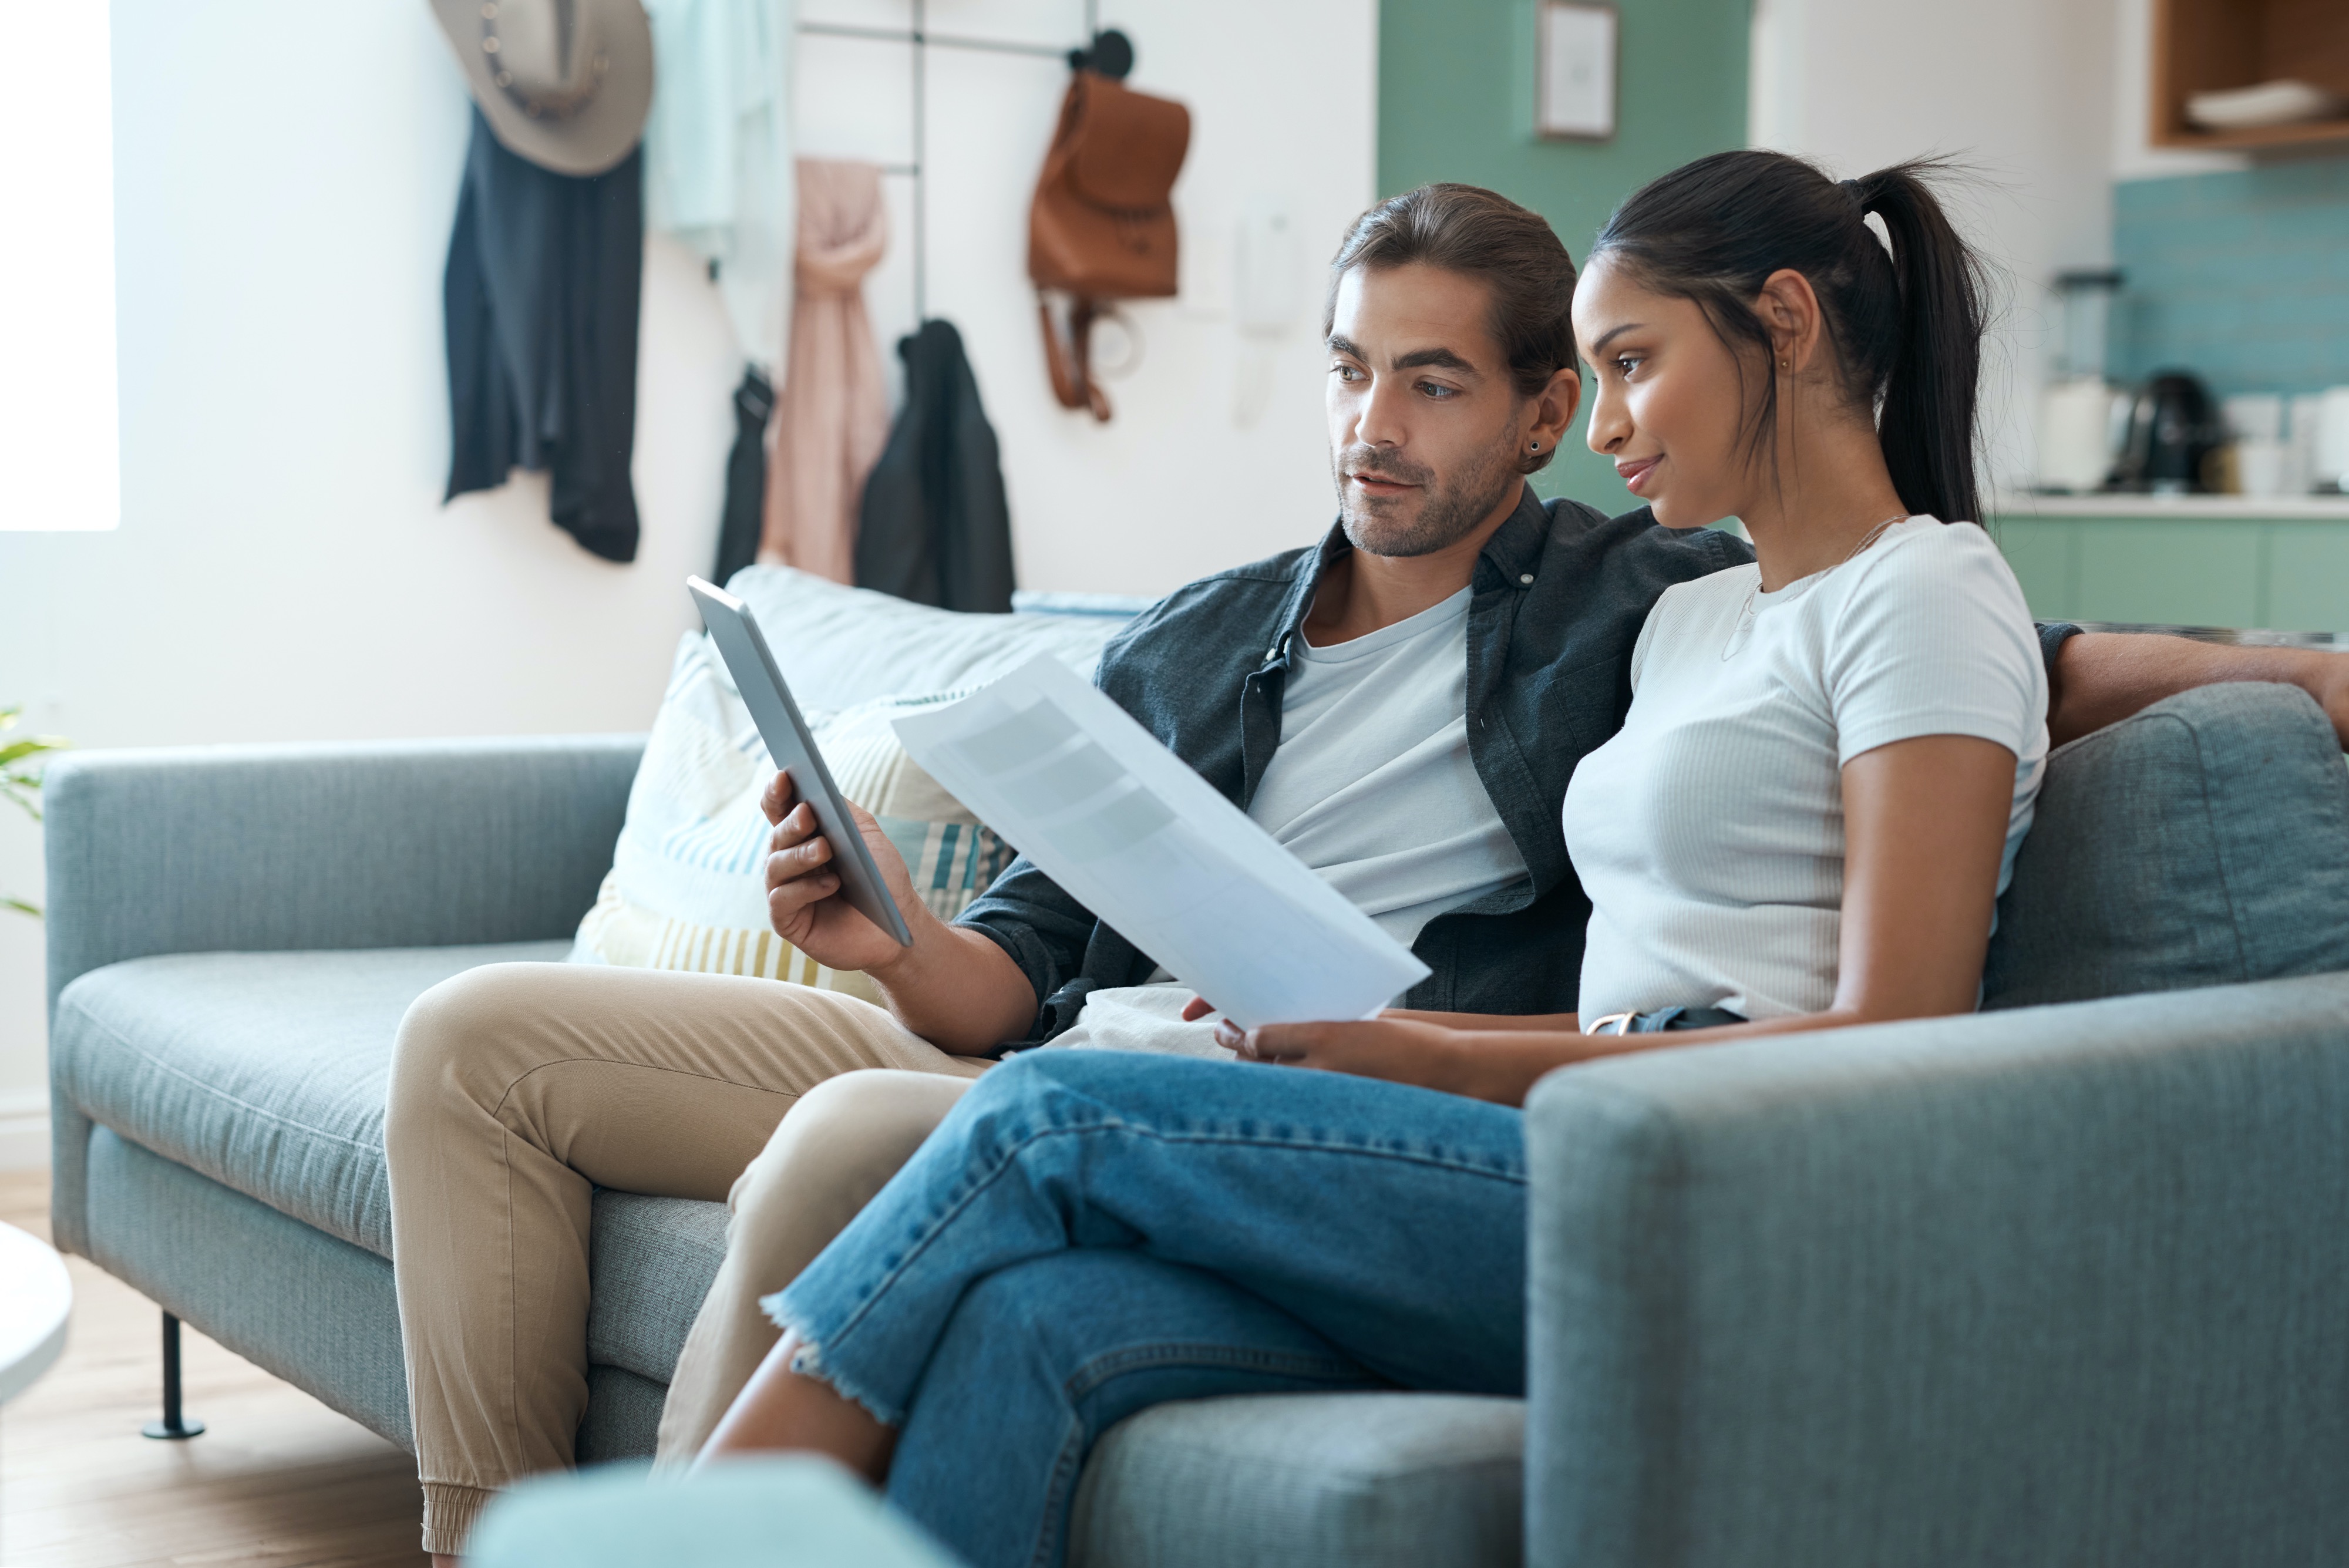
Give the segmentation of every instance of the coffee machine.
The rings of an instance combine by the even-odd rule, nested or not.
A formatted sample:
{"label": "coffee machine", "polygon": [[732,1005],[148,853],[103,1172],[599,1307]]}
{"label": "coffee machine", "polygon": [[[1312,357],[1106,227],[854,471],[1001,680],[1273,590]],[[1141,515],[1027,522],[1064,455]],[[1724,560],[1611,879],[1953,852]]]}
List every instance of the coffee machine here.
{"label": "coffee machine", "polygon": [[2226,441],[2217,401],[2200,379],[2180,369],[2156,372],[2134,397],[2116,474],[2120,489],[2160,495],[2184,494],[2211,489],[2205,472],[2206,462]]}

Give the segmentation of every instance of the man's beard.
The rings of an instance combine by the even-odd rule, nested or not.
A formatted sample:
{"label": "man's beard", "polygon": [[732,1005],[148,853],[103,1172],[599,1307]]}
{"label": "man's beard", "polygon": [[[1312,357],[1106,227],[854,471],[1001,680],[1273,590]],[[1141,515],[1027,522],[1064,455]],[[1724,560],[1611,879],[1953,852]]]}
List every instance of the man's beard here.
{"label": "man's beard", "polygon": [[[1524,483],[1513,440],[1506,438],[1448,482],[1439,484],[1433,471],[1359,443],[1333,453],[1332,468],[1340,503],[1340,522],[1349,542],[1361,551],[1386,557],[1413,557],[1436,553],[1468,535]],[[1415,495],[1367,498],[1351,490],[1350,476],[1367,474],[1420,486]],[[1415,514],[1405,510],[1414,498],[1418,504]]]}

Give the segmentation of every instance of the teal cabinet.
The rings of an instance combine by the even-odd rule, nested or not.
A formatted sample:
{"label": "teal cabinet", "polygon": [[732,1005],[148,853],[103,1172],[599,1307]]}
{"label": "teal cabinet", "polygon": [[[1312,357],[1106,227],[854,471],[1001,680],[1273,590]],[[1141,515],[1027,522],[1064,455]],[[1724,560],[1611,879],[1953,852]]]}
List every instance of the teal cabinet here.
{"label": "teal cabinet", "polygon": [[2261,627],[2261,553],[2258,524],[2222,520],[2137,520],[2097,519],[2076,523],[2080,535],[2075,619],[2150,622],[2238,628]]}
{"label": "teal cabinet", "polygon": [[1995,520],[1991,530],[2023,590],[2033,616],[2046,621],[2075,618],[2080,540],[2077,528],[2069,522],[2016,518]]}
{"label": "teal cabinet", "polygon": [[1995,520],[1992,531],[2019,580],[2033,615],[2041,618],[2194,625],[2242,628],[2349,633],[2349,506],[2339,515],[2246,515],[2118,516],[2105,504],[2088,514],[2006,514]]}
{"label": "teal cabinet", "polygon": [[2271,542],[2266,623],[2274,629],[2349,632],[2349,524],[2275,527]]}

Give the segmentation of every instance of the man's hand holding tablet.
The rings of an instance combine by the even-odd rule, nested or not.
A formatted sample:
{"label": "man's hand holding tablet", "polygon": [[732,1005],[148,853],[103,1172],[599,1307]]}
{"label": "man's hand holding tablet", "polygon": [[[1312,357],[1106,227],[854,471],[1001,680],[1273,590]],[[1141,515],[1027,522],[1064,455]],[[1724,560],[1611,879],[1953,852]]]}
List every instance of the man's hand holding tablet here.
{"label": "man's hand holding tablet", "polygon": [[[834,970],[881,973],[913,951],[836,895],[843,887],[833,852],[809,802],[802,798],[788,769],[777,773],[761,797],[761,808],[773,826],[764,878],[771,926],[777,935],[812,959]],[[870,815],[851,802],[843,802],[896,908],[911,924],[936,919],[914,894],[904,860]]]}
{"label": "man's hand holding tablet", "polygon": [[887,1007],[907,1029],[947,1052],[992,1054],[1003,1042],[1024,1038],[1034,1027],[1039,1000],[1024,972],[988,937],[946,924],[916,896],[903,859],[869,815],[842,796],[747,606],[696,577],[688,583],[716,646],[779,771],[761,796],[761,811],[773,826],[763,878],[774,932],[814,961],[836,971],[865,972],[881,988]]}
{"label": "man's hand holding tablet", "polygon": [[[716,647],[780,774],[761,797],[762,810],[776,828],[767,870],[770,909],[778,934],[819,961],[837,969],[872,970],[889,961],[915,942],[905,912],[927,913],[915,898],[901,859],[867,815],[849,803],[837,788],[755,619],[744,603],[697,576],[687,581]],[[860,919],[884,945],[876,946],[850,935]],[[838,940],[851,944],[837,955],[805,945],[804,935],[824,948]],[[895,874],[885,877],[876,848]],[[785,912],[801,929],[785,929]]]}

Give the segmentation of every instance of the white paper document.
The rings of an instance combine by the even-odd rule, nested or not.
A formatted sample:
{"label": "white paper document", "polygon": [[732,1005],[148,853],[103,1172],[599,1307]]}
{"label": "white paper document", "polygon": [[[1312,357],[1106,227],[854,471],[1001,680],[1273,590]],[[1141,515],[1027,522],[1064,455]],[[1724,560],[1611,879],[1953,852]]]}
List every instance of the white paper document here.
{"label": "white paper document", "polygon": [[1102,919],[1239,1024],[1362,1018],[1391,1002],[1431,971],[1173,753],[1106,696],[1054,659],[1041,656],[958,703],[893,721],[911,756],[965,805]]}

